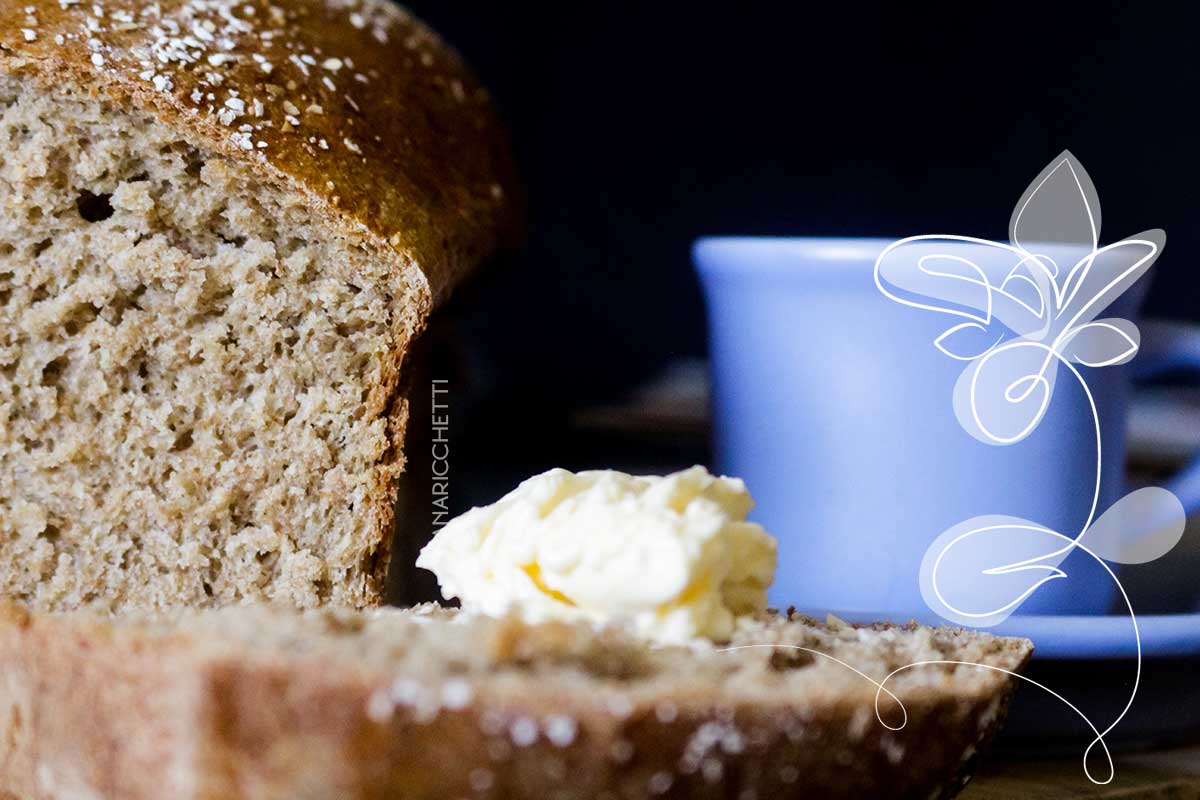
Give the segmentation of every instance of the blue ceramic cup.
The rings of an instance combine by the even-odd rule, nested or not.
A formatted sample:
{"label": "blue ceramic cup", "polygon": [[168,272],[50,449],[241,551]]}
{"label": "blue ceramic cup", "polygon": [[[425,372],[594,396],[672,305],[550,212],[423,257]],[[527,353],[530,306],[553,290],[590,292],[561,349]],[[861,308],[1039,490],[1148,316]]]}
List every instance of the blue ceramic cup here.
{"label": "blue ceramic cup", "polygon": [[[947,328],[946,320],[887,300],[873,281],[875,261],[891,239],[707,238],[696,242],[693,253],[707,302],[713,371],[716,459],[719,470],[745,479],[758,504],[753,516],[780,540],[779,567],[770,598],[773,605],[903,615],[927,615],[919,581],[922,560],[935,537],[962,521],[989,513],[1033,519],[1056,530],[1077,532],[1086,520],[1096,487],[1095,425],[1082,387],[1060,379],[1043,419],[1031,436],[1011,446],[990,446],[967,434],[956,417],[951,398],[964,364],[947,357],[932,344]],[[1200,365],[1197,340],[1157,341],[1148,333],[1131,365],[1084,370],[1098,410],[1104,454],[1097,514],[1125,493],[1123,464],[1131,370]],[[1104,613],[1110,606],[1116,587],[1101,566],[1077,550],[1061,566],[1072,578],[1042,585],[1021,607],[1019,613]],[[1192,467],[1171,486],[1190,512],[1200,508],[1200,471]],[[1136,321],[1145,279],[1118,299],[1106,314]]]}

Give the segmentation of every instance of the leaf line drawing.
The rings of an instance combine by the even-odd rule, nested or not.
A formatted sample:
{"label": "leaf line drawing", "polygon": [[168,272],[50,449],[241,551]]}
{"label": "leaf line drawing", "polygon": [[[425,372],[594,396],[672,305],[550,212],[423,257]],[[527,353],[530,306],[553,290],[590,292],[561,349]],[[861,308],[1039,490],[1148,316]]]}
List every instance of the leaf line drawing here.
{"label": "leaf line drawing", "polygon": [[[1105,738],[1123,721],[1136,699],[1142,675],[1142,642],[1136,614],[1126,590],[1108,563],[1145,563],[1168,553],[1183,535],[1184,507],[1175,495],[1162,487],[1145,487],[1124,495],[1097,518],[1102,482],[1102,439],[1096,402],[1079,367],[1094,369],[1126,363],[1137,355],[1141,339],[1135,324],[1121,317],[1095,319],[1146,273],[1165,245],[1165,233],[1156,229],[1100,247],[1101,213],[1095,188],[1086,171],[1069,151],[1062,152],[1027,187],[1010,218],[1009,243],[956,235],[925,235],[904,238],[886,247],[875,263],[875,285],[888,299],[913,308],[960,318],[932,342],[946,356],[966,364],[953,391],[955,413],[965,432],[994,447],[1015,445],[1033,433],[1049,408],[1060,364],[1078,382],[1087,400],[1096,446],[1094,490],[1087,518],[1074,537],[1017,517],[994,514],[978,516],[952,526],[931,542],[922,564],[920,583],[925,602],[940,616],[966,626],[985,627],[1001,623],[1045,583],[1070,578],[1060,565],[1076,549],[1098,562],[1117,587],[1129,616],[1136,645],[1135,675],[1128,698],[1118,715],[1102,729],[1060,692],[1040,682],[993,665],[954,660],[923,660],[900,666],[879,681],[827,653],[794,645],[762,644],[727,647],[717,653],[764,647],[802,650],[839,664],[876,686],[874,707],[878,722],[891,731],[903,730],[909,717],[903,703],[887,686],[893,677],[909,669],[932,666],[965,666],[1001,672],[1049,693],[1081,718],[1094,735],[1081,757],[1084,774],[1093,784],[1106,785],[1115,778],[1115,766]],[[879,707],[886,694],[902,713],[899,724],[888,724]],[[1108,773],[1098,778],[1089,763],[1097,746],[1105,758]],[[964,244],[992,257],[973,260],[960,254]]]}
{"label": "leaf line drawing", "polygon": [[[960,624],[983,628],[1003,621],[1044,584],[1070,578],[1060,565],[1073,552],[1079,549],[1101,565],[1122,593],[1137,641],[1136,675],[1127,703],[1113,722],[1101,730],[1060,694],[1039,684],[1082,717],[1096,735],[1084,754],[1084,774],[1097,785],[1113,780],[1112,760],[1103,738],[1126,716],[1136,697],[1141,674],[1141,636],[1128,594],[1106,561],[1141,564],[1166,554],[1182,537],[1185,515],[1181,501],[1163,487],[1146,487],[1125,495],[1097,518],[1102,482],[1102,438],[1096,402],[1080,368],[1095,369],[1126,363],[1137,355],[1141,339],[1135,323],[1119,317],[1096,319],[1145,274],[1163,249],[1166,234],[1156,229],[1101,247],[1101,213],[1096,191],[1086,169],[1066,150],[1035,177],[1018,202],[1010,219],[1008,243],[955,235],[915,235],[888,245],[875,262],[875,285],[885,297],[904,305],[957,318],[933,343],[939,352],[966,365],[953,390],[953,407],[962,429],[983,443],[996,446],[1016,445],[1035,431],[1050,407],[1061,366],[1080,385],[1090,410],[1096,452],[1092,498],[1087,517],[1074,536],[1058,532],[1036,522],[999,514],[978,516],[955,525],[937,537],[926,552],[920,576],[922,594],[933,612]],[[1109,761],[1108,779],[1096,780],[1087,761],[1098,744]]]}

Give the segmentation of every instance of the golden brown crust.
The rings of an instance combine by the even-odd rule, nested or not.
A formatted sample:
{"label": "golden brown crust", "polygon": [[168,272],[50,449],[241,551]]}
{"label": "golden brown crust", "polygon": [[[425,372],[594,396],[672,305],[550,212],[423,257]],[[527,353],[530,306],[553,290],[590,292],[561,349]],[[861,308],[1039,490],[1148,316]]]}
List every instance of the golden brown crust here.
{"label": "golden brown crust", "polygon": [[390,446],[380,461],[384,469],[377,473],[371,502],[375,506],[372,519],[376,520],[376,529],[372,537],[377,543],[374,551],[368,554],[368,562],[363,571],[366,583],[364,607],[384,604],[387,581],[395,535],[396,507],[399,474],[403,472],[405,463],[402,446],[408,421],[408,400],[395,389],[389,407],[383,416],[387,423]]}
{"label": "golden brown crust", "polygon": [[49,84],[68,77],[121,103],[152,112],[199,143],[252,169],[258,176],[301,193],[314,213],[330,219],[348,238],[362,241],[399,266],[419,265],[434,303],[501,241],[513,218],[514,175],[504,139],[486,97],[459,57],[425,26],[383,0],[0,0],[0,70],[32,75]]}
{"label": "golden brown crust", "polygon": [[[204,646],[182,634],[153,633],[76,617],[39,617],[24,627],[0,622],[0,721],[6,721],[8,738],[0,738],[0,788],[28,800],[50,800],[78,796],[140,800],[163,797],[332,799],[573,798],[921,798],[953,796],[969,773],[976,751],[1000,726],[1015,681],[996,679],[966,690],[961,686],[905,694],[908,725],[897,733],[878,725],[862,694],[765,703],[732,703],[717,696],[697,697],[668,716],[652,702],[609,707],[561,688],[497,680],[476,682],[470,697],[432,710],[396,701],[395,674],[351,662]],[[1005,664],[1020,670],[1029,656],[1028,642],[1004,640]]]}

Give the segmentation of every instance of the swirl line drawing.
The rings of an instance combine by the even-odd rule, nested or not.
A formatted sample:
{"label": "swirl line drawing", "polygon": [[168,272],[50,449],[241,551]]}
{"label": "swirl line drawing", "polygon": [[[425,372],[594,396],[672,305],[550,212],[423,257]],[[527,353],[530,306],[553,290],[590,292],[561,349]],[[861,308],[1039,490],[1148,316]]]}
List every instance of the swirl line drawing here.
{"label": "swirl line drawing", "polygon": [[[1143,487],[1122,496],[1098,517],[1103,481],[1103,439],[1097,402],[1080,368],[1097,369],[1127,363],[1139,353],[1140,337],[1136,324],[1121,318],[1095,319],[1146,273],[1163,249],[1166,234],[1156,229],[1100,247],[1101,214],[1095,188],[1086,171],[1069,151],[1062,152],[1027,187],[1011,216],[1008,243],[952,234],[910,236],[888,245],[875,261],[874,284],[887,299],[912,308],[958,318],[931,343],[947,357],[966,364],[953,391],[953,407],[963,431],[990,446],[1014,446],[1033,434],[1050,408],[1060,364],[1076,380],[1086,400],[1095,442],[1095,466],[1089,510],[1076,535],[1068,535],[1036,522],[1000,514],[981,515],[956,524],[936,537],[927,549],[919,580],[927,606],[939,616],[964,626],[980,628],[1000,624],[1048,582],[1071,578],[1060,564],[1077,549],[1099,564],[1118,590],[1131,623],[1136,649],[1133,683],[1121,711],[1102,729],[1062,693],[1033,679],[993,665],[957,660],[924,660],[902,665],[878,680],[828,653],[795,645],[766,643],[725,647],[717,653],[768,647],[800,650],[842,665],[876,687],[874,709],[878,723],[895,732],[907,726],[908,709],[886,685],[901,672],[924,666],[963,666],[1000,672],[1051,694],[1082,720],[1093,735],[1082,755],[1083,774],[1097,786],[1115,779],[1115,765],[1105,739],[1128,714],[1136,699],[1142,678],[1142,637],[1131,599],[1109,563],[1148,563],[1168,553],[1183,535],[1185,516],[1181,501],[1164,487]],[[885,721],[879,702],[886,693],[903,714],[898,726]],[[1096,777],[1088,764],[1098,745],[1107,763],[1107,775]],[[946,577],[963,579],[947,588]]]}
{"label": "swirl line drawing", "polygon": [[[1183,533],[1184,511],[1178,497],[1162,487],[1145,487],[1122,496],[1099,517],[1104,465],[1101,419],[1096,400],[1080,368],[1097,369],[1129,362],[1140,348],[1138,327],[1124,318],[1095,319],[1146,273],[1163,249],[1166,234],[1156,229],[1106,245],[1100,246],[1100,206],[1091,178],[1070,152],[1064,151],[1031,182],[1011,215],[1008,243],[956,235],[913,235],[890,244],[876,259],[874,279],[879,292],[895,303],[960,319],[932,342],[939,351],[965,365],[953,393],[954,411],[963,430],[986,445],[1013,446],[1033,435],[1051,406],[1061,365],[1074,378],[1086,400],[1095,441],[1095,468],[1088,514],[1073,536],[1033,521],[999,514],[981,515],[956,524],[935,538],[926,552],[920,578],[922,595],[935,614],[963,625],[985,628],[1002,622],[1049,581],[1070,579],[1061,562],[1078,549],[1100,564],[1121,594],[1137,644],[1135,678],[1124,708],[1103,731],[1059,692],[1022,676],[1013,677],[1037,685],[1066,704],[1085,721],[1094,734],[1083,755],[1084,774],[1097,785],[1111,782],[1115,769],[1104,737],[1122,721],[1135,701],[1142,673],[1141,635],[1131,599],[1108,562],[1142,563],[1162,556],[1176,544]],[[1087,762],[1098,744],[1109,764],[1107,779],[1096,779]]]}

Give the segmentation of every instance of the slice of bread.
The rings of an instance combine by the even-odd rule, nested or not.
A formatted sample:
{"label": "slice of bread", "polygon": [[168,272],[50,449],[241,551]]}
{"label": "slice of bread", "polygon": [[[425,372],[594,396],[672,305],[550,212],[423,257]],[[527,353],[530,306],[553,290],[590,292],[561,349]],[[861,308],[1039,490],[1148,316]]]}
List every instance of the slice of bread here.
{"label": "slice of bread", "polygon": [[879,712],[895,732],[876,719],[876,684],[897,668],[918,661],[962,660],[1013,671],[1022,669],[1031,652],[1030,642],[952,628],[826,625],[801,616],[770,616],[741,628],[728,651],[712,646],[654,648],[619,631],[558,624],[535,626],[435,609],[295,612],[248,606],[153,619],[106,620],[83,613],[36,616],[10,608],[0,625],[0,794],[27,800],[193,798],[258,798],[453,800],[460,798],[567,800],[589,798],[932,798],[952,796],[969,776],[977,754],[1002,722],[1015,680],[994,669],[938,664],[903,670],[885,684],[905,710],[883,695]]}
{"label": "slice of bread", "polygon": [[329,602],[358,608],[379,603],[383,589],[406,412],[401,376],[403,356],[433,305],[504,237],[511,217],[511,167],[487,98],[453,52],[409,15],[384,0],[23,0],[0,3],[0,409],[0,593],[40,609],[205,606],[261,597],[306,607]]}

